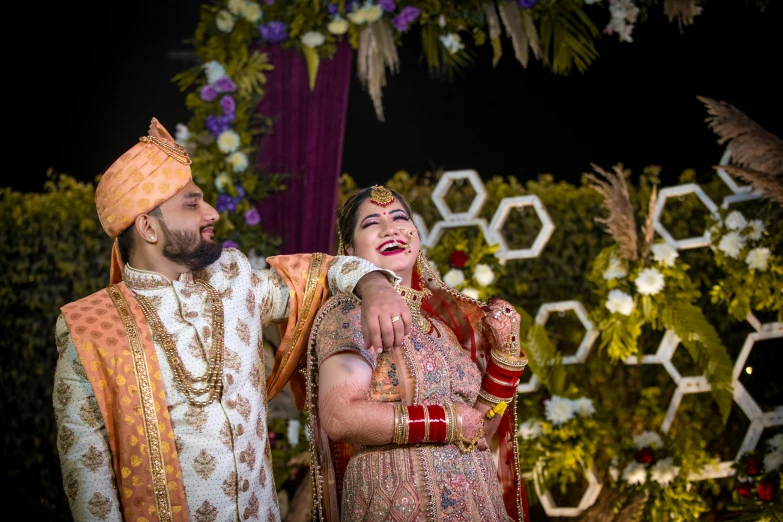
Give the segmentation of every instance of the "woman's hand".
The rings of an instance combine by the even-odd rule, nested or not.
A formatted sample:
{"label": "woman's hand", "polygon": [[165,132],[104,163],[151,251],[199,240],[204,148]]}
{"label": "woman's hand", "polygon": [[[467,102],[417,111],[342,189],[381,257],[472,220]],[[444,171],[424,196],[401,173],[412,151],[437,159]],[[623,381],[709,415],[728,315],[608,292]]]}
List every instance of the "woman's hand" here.
{"label": "woman's hand", "polygon": [[488,305],[482,308],[485,313],[484,321],[490,328],[493,334],[494,340],[494,347],[512,356],[518,356],[520,352],[520,340],[519,336],[520,328],[520,316],[513,305],[503,300],[491,298]]}
{"label": "woman's hand", "polygon": [[478,449],[482,450],[487,448],[486,440],[483,434],[484,414],[472,407],[462,404],[455,404],[455,409],[462,419],[461,429],[462,437],[468,440],[473,440],[481,430],[482,436],[477,445]]}

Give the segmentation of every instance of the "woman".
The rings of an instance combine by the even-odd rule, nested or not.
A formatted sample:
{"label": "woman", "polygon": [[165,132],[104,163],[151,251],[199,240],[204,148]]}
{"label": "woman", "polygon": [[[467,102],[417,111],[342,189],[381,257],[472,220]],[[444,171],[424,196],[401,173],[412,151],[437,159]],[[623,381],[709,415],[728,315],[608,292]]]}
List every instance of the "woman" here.
{"label": "woman", "polygon": [[[408,303],[414,327],[400,349],[392,351],[366,349],[360,325],[361,303],[354,297],[342,293],[327,301],[313,324],[306,368],[315,501],[320,521],[387,520],[461,520],[502,521],[527,519],[522,480],[518,473],[514,403],[517,383],[527,361],[518,346],[519,317],[508,303],[496,300],[486,306],[446,286],[436,277],[422,253],[408,203],[398,194],[378,185],[358,192],[348,200],[339,214],[339,231],[345,254],[359,256],[393,272],[402,280],[397,288]],[[499,439],[499,471],[487,443],[497,434]]]}

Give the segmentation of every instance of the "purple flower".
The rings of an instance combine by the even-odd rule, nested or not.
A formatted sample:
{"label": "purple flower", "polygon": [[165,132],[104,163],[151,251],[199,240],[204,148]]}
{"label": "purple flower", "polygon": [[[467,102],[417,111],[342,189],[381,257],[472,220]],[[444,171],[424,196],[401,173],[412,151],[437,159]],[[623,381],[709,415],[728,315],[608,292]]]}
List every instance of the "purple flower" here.
{"label": "purple flower", "polygon": [[354,1],[352,0],[346,0],[344,8],[346,13],[352,12],[354,9]]}
{"label": "purple flower", "polygon": [[230,114],[222,116],[214,115],[207,115],[205,122],[205,126],[210,134],[217,137],[223,132],[231,128],[231,123],[234,118],[234,114]]}
{"label": "purple flower", "polygon": [[273,44],[281,42],[288,39],[288,26],[284,23],[280,21],[271,21],[266,24],[259,25],[258,28],[262,38]]}
{"label": "purple flower", "polygon": [[403,32],[407,30],[409,26],[408,22],[401,15],[397,15],[392,20],[392,24],[398,31]]}
{"label": "purple flower", "polygon": [[220,102],[221,108],[223,109],[224,115],[234,115],[236,108],[236,104],[234,99],[229,95],[224,95]]}
{"label": "purple flower", "polygon": [[216,81],[215,84],[216,89],[221,92],[234,92],[238,89],[236,85],[230,77],[224,76]]}
{"label": "purple flower", "polygon": [[223,242],[222,246],[224,249],[229,248],[239,248],[239,244],[232,240],[227,240]]}
{"label": "purple flower", "polygon": [[252,208],[245,212],[245,220],[246,224],[253,226],[259,224],[261,220],[260,214],[256,208]]}
{"label": "purple flower", "polygon": [[339,13],[339,7],[337,3],[329,3],[327,6],[327,10],[330,15],[334,15]]}
{"label": "purple flower", "polygon": [[275,0],[264,0],[264,3],[267,5],[273,5]]}
{"label": "purple flower", "polygon": [[539,0],[516,0],[517,5],[522,8],[527,9],[528,9],[534,6],[538,1]]}
{"label": "purple flower", "polygon": [[394,0],[379,0],[379,4],[382,9],[387,12],[391,12],[395,10],[396,6]]}
{"label": "purple flower", "polygon": [[218,195],[215,207],[217,212],[221,213],[225,211],[232,212],[236,209],[237,204],[234,200],[228,193],[222,193]]}
{"label": "purple flower", "polygon": [[201,99],[208,102],[215,100],[218,95],[218,93],[212,86],[207,84],[202,87],[200,94]]}
{"label": "purple flower", "polygon": [[420,10],[418,8],[411,6],[407,6],[401,10],[400,15],[406,22],[411,23],[417,19],[420,14]]}

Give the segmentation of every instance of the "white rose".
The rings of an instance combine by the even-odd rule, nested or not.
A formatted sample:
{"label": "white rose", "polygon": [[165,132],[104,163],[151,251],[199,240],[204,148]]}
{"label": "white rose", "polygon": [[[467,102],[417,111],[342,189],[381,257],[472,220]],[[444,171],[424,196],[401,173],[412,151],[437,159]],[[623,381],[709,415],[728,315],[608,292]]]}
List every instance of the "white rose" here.
{"label": "white rose", "polygon": [[372,22],[377,21],[381,17],[383,13],[382,8],[378,5],[368,7],[364,8],[365,14],[365,18],[367,22]]}
{"label": "white rose", "polygon": [[663,443],[660,435],[656,432],[649,431],[645,431],[638,435],[633,437],[633,441],[636,448],[640,450],[645,447],[650,447],[654,449],[659,449],[663,447]]}
{"label": "white rose", "polygon": [[244,18],[248,21],[252,23],[258,22],[262,18],[263,12],[257,2],[247,2],[244,7],[242,11]]}
{"label": "white rose", "polygon": [[479,284],[483,286],[487,286],[491,284],[494,280],[495,276],[490,266],[486,264],[477,264],[474,271],[473,277]]}
{"label": "white rose", "polygon": [[745,241],[738,232],[730,232],[723,236],[718,246],[719,250],[723,251],[726,256],[732,258],[737,259],[741,251],[745,244]]}
{"label": "white rose", "polygon": [[746,220],[742,213],[738,211],[733,211],[729,213],[725,221],[726,227],[731,230],[742,230],[747,224]]}
{"label": "white rose", "polygon": [[477,300],[479,299],[479,294],[478,290],[470,287],[464,287],[461,291],[464,295],[468,295],[467,296]]}
{"label": "white rose", "polygon": [[464,48],[464,45],[459,35],[455,33],[449,33],[448,35],[444,35],[440,36],[440,41],[449,52],[451,54],[455,54]]}
{"label": "white rose", "polygon": [[766,442],[766,443],[772,451],[778,450],[783,450],[783,433],[779,433],[773,437]]}
{"label": "white rose", "polygon": [[228,8],[231,13],[236,15],[240,13],[245,7],[246,0],[229,0],[228,4]]}
{"label": "white rose", "polygon": [[647,268],[640,272],[635,281],[635,285],[639,293],[643,295],[656,295],[664,288],[665,284],[663,275],[656,268]]}
{"label": "white rose", "polygon": [[572,400],[557,396],[552,396],[545,406],[546,418],[556,426],[558,426],[574,418],[574,412]]}
{"label": "white rose", "polygon": [[783,463],[783,449],[779,449],[775,451],[766,455],[763,460],[765,471],[769,473],[778,469]]}
{"label": "white rose", "polygon": [[218,80],[226,76],[226,72],[223,66],[218,62],[214,60],[208,62],[203,65],[207,78],[208,84],[212,85]]}
{"label": "white rose", "polygon": [[755,269],[766,272],[770,255],[770,250],[767,248],[755,248],[750,250],[745,259],[745,261],[750,269]]}
{"label": "white rose", "polygon": [[746,236],[753,240],[759,240],[762,236],[765,229],[764,223],[759,219],[749,221],[748,225],[751,229]]}
{"label": "white rose", "polygon": [[323,44],[325,40],[325,36],[321,33],[316,31],[309,31],[302,35],[301,40],[302,44],[307,47],[312,48],[318,47]]}
{"label": "white rose", "polygon": [[235,131],[231,130],[226,130],[221,133],[218,137],[217,142],[219,148],[223,153],[228,154],[233,153],[239,147],[240,143],[240,137]]}
{"label": "white rose", "polygon": [[622,478],[631,485],[640,484],[644,484],[646,481],[646,471],[644,465],[634,461],[627,465],[622,472]]}
{"label": "white rose", "polygon": [[232,170],[236,173],[244,171],[248,166],[248,160],[246,154],[238,151],[233,153],[226,158],[227,163],[232,166]]}
{"label": "white rose", "polygon": [[335,35],[340,35],[345,34],[348,30],[349,26],[349,22],[338,15],[326,26],[329,32]]}
{"label": "white rose", "polygon": [[671,267],[679,256],[678,251],[669,246],[667,243],[657,243],[652,246],[652,251],[654,260]]}
{"label": "white rose", "polygon": [[232,14],[225,10],[218,11],[216,18],[216,24],[219,30],[224,31],[222,32],[230,33],[233,29],[235,21]]}
{"label": "white rose", "polygon": [[457,269],[452,269],[447,272],[443,278],[443,282],[449,286],[453,288],[457,288],[464,284],[465,280],[464,274],[461,270]]}
{"label": "white rose", "polygon": [[175,136],[175,142],[181,145],[185,147],[185,143],[190,139],[190,133],[188,128],[185,124],[177,123],[176,127]]}
{"label": "white rose", "polygon": [[608,310],[612,313],[619,313],[623,315],[629,316],[632,312],[635,306],[633,298],[626,293],[618,289],[616,289],[609,292],[606,304],[605,305]]}
{"label": "white rose", "polygon": [[583,417],[591,417],[596,411],[592,401],[585,397],[572,401],[573,407],[577,414]]}
{"label": "white rose", "polygon": [[538,437],[543,434],[543,428],[541,422],[536,420],[528,420],[520,425],[518,432],[521,437],[525,440],[530,440]]}
{"label": "white rose", "polygon": [[651,480],[657,482],[664,487],[668,486],[676,477],[679,474],[680,468],[673,465],[673,459],[669,457],[660,460],[651,468],[650,475]]}
{"label": "white rose", "polygon": [[301,425],[300,421],[297,419],[289,419],[287,429],[287,438],[292,447],[298,445]]}
{"label": "white rose", "polygon": [[214,182],[215,186],[219,192],[225,192],[226,187],[230,186],[231,182],[231,178],[225,172],[221,172],[215,179]]}
{"label": "white rose", "polygon": [[605,280],[609,280],[622,278],[626,276],[627,272],[622,263],[622,261],[613,255],[611,255],[607,269],[603,272],[603,277]]}

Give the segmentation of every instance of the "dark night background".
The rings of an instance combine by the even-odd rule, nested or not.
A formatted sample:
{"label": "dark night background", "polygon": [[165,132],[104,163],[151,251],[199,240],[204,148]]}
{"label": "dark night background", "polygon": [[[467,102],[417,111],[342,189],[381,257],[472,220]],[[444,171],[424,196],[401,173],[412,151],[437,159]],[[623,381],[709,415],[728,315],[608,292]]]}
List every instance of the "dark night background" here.
{"label": "dark night background", "polygon": [[[724,152],[704,122],[707,112],[695,96],[702,95],[730,102],[777,136],[783,135],[783,110],[779,98],[781,2],[774,2],[762,13],[753,0],[704,1],[704,13],[683,33],[665,18],[660,5],[653,8],[650,21],[636,26],[633,43],[619,43],[615,37],[604,36],[598,44],[599,58],[585,75],[555,76],[534,61],[526,71],[515,60],[507,38],[504,57],[493,70],[490,47],[478,49],[473,66],[451,84],[430,80],[420,52],[418,34],[409,34],[401,51],[401,74],[391,78],[383,94],[387,122],[377,122],[369,97],[353,74],[342,169],[363,185],[384,181],[400,168],[414,173],[439,168],[451,169],[474,168],[483,176],[513,175],[525,181],[543,172],[573,183],[592,161],[606,167],[620,161],[637,172],[649,163],[663,166],[663,184],[675,184],[682,169],[692,167],[705,174]],[[170,78],[192,64],[172,58],[170,51],[186,51],[199,17],[198,2],[144,2],[50,3],[42,14],[28,13],[25,45],[36,45],[38,51],[14,54],[8,58],[33,94],[9,98],[13,119],[13,149],[22,148],[23,165],[3,172],[0,185],[24,191],[40,191],[49,167],[82,180],[92,180],[144,133],[153,115],[173,132],[177,123],[189,121],[183,95]],[[608,22],[608,11],[586,5],[600,29]]]}

